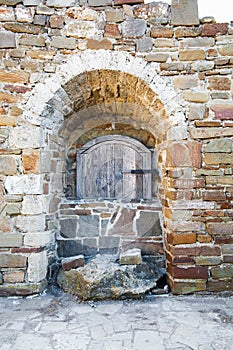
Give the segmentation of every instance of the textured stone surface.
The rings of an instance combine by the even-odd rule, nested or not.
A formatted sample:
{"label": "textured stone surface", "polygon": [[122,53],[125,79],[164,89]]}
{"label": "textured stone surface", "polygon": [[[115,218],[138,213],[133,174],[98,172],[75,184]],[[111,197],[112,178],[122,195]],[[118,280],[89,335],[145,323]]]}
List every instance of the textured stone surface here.
{"label": "textured stone surface", "polygon": [[121,265],[138,265],[142,263],[141,249],[134,248],[121,253],[119,259],[120,266]]}
{"label": "textured stone surface", "polygon": [[174,25],[189,25],[187,26],[195,25],[199,24],[197,0],[172,0],[171,5],[171,23]]}
{"label": "textured stone surface", "polygon": [[132,297],[137,298],[143,296],[148,291],[156,285],[156,281],[163,276],[162,270],[160,270],[153,264],[150,266],[145,263],[134,266],[121,266],[113,261],[115,260],[109,256],[97,256],[96,258],[88,263],[84,267],[67,271],[60,270],[57,281],[60,286],[66,291],[77,296],[82,300],[93,300],[116,299],[121,299],[127,297]]}
{"label": "textured stone surface", "polygon": [[31,282],[36,283],[40,282],[45,279],[47,273],[47,269],[48,263],[47,255],[46,251],[45,251],[38,253],[30,254],[28,258],[28,281]]}
{"label": "textured stone surface", "polygon": [[79,255],[77,256],[76,256],[65,258],[61,260],[62,268],[65,271],[69,271],[69,270],[77,268],[82,267],[85,265],[84,257],[83,255]]}

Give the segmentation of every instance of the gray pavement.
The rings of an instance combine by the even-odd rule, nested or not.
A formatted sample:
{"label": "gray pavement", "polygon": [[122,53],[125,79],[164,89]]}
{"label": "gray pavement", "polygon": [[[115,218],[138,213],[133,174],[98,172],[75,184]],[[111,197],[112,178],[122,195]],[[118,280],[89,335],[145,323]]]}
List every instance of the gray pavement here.
{"label": "gray pavement", "polygon": [[173,296],[169,295],[149,297],[143,300],[125,301],[113,301],[89,303],[80,303],[72,296],[65,294],[55,296],[48,294],[26,298],[0,298],[0,350],[7,350],[11,349],[20,350],[47,350],[51,349],[60,350],[168,350],[233,350],[233,297],[207,296]]}

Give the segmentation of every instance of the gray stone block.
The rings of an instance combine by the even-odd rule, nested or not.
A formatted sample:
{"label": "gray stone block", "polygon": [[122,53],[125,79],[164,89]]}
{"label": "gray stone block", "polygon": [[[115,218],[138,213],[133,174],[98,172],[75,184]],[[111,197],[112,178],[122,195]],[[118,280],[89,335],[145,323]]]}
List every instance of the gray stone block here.
{"label": "gray stone block", "polygon": [[136,226],[139,238],[140,237],[159,236],[161,236],[162,232],[159,215],[159,213],[155,212],[146,212],[141,211],[139,217],[136,221]]}
{"label": "gray stone block", "polygon": [[136,47],[137,47],[137,51],[142,52],[150,52],[152,50],[153,46],[153,39],[151,38],[146,38],[148,37],[142,39],[138,39]]}
{"label": "gray stone block", "polygon": [[198,25],[199,23],[198,8],[197,0],[172,0],[171,5],[171,24],[174,25],[187,25],[189,26],[194,25]]}
{"label": "gray stone block", "polygon": [[118,237],[100,237],[99,244],[99,250],[100,254],[117,254],[119,250],[120,238]]}
{"label": "gray stone block", "polygon": [[60,220],[60,233],[62,237],[68,238],[72,238],[76,237],[77,227],[77,219],[75,218],[66,218],[68,219],[64,219]]}
{"label": "gray stone block", "polygon": [[97,215],[90,215],[86,216],[80,216],[78,221],[79,225],[78,230],[78,237],[94,237],[99,235],[99,216]]}
{"label": "gray stone block", "polygon": [[97,7],[100,6],[105,6],[112,5],[112,0],[89,0],[89,6]]}
{"label": "gray stone block", "polygon": [[140,37],[144,35],[146,30],[146,21],[141,19],[132,19],[125,21],[121,26],[123,36],[129,38]]}
{"label": "gray stone block", "polygon": [[57,250],[58,256],[63,257],[69,257],[78,255],[83,254],[83,249],[82,242],[79,240],[57,240]]}
{"label": "gray stone block", "polygon": [[94,256],[98,253],[97,240],[96,238],[84,238],[83,241],[83,252],[84,256]]}
{"label": "gray stone block", "polygon": [[0,49],[7,48],[15,48],[16,46],[15,38],[15,34],[10,32],[1,32],[0,35]]}

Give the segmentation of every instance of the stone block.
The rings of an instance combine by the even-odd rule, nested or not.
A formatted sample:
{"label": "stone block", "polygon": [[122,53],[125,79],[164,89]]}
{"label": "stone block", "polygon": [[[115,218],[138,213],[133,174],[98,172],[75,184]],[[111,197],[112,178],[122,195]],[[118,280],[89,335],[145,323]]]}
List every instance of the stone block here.
{"label": "stone block", "polygon": [[188,38],[183,40],[184,47],[195,48],[207,47],[211,47],[215,45],[215,40],[212,38],[207,38],[209,37],[203,38],[199,37],[197,38]]}
{"label": "stone block", "polygon": [[193,50],[189,49],[191,50],[181,50],[179,54],[179,57],[180,61],[191,61],[204,60],[205,58],[205,52],[204,50],[192,49]]}
{"label": "stone block", "polygon": [[118,25],[116,24],[106,24],[104,32],[104,36],[106,37],[113,38],[121,38],[121,36]]}
{"label": "stone block", "polygon": [[175,35],[175,38],[195,37],[198,37],[201,33],[201,28],[199,27],[179,27],[174,30]]}
{"label": "stone block", "polygon": [[153,39],[149,38],[141,38],[143,39],[138,39],[136,44],[137,50],[137,51],[142,52],[150,52],[152,50],[153,44]]}
{"label": "stone block", "polygon": [[10,72],[3,69],[0,69],[0,81],[6,83],[19,83],[24,84],[29,82],[30,73],[29,75],[29,73],[18,70],[13,70]]}
{"label": "stone block", "polygon": [[188,119],[191,120],[201,120],[203,119],[206,112],[206,107],[205,105],[201,103],[202,104],[194,103],[190,103],[188,115]]}
{"label": "stone block", "polygon": [[45,15],[50,16],[54,14],[54,9],[44,5],[40,2],[39,6],[37,6],[36,11],[37,14],[41,15]]}
{"label": "stone block", "polygon": [[62,237],[69,238],[75,238],[77,235],[77,222],[78,224],[77,218],[73,217],[74,218],[70,217],[72,218],[61,219],[60,222],[60,233]]}
{"label": "stone block", "polygon": [[177,233],[172,233],[168,235],[168,243],[173,244],[171,245],[187,244],[191,244],[196,243],[196,239],[197,237],[196,233],[181,233],[175,234]]}
{"label": "stone block", "polygon": [[233,162],[233,154],[219,153],[205,153],[204,156],[204,160],[205,164],[210,165],[210,164],[214,165],[223,164],[232,164]]}
{"label": "stone block", "polygon": [[22,232],[34,232],[43,231],[45,228],[45,217],[42,215],[33,215],[29,216],[17,216],[16,221],[16,227]]}
{"label": "stone block", "polygon": [[112,0],[89,0],[89,6],[96,7],[101,6],[105,6],[112,5]]}
{"label": "stone block", "polygon": [[23,238],[22,234],[14,233],[1,233],[0,236],[0,248],[4,248],[19,247],[22,245]]}
{"label": "stone block", "polygon": [[15,18],[14,11],[13,7],[10,7],[0,6],[0,22],[6,22],[15,21]]}
{"label": "stone block", "polygon": [[152,53],[154,52],[147,54],[145,58],[148,62],[166,62],[169,56],[167,55],[169,54],[163,53]]}
{"label": "stone block", "polygon": [[[114,0],[114,5],[130,4],[135,4],[142,3],[145,1],[143,0]],[[96,0],[91,0],[94,1]]]}
{"label": "stone block", "polygon": [[233,279],[231,278],[227,279],[221,279],[220,281],[218,280],[209,280],[208,283],[207,290],[210,292],[217,292],[217,293],[225,291],[232,291],[233,289]]}
{"label": "stone block", "polygon": [[138,265],[142,263],[141,249],[134,248],[121,253],[119,259],[120,266],[121,265]]}
{"label": "stone block", "polygon": [[233,142],[231,139],[225,138],[219,138],[221,139],[212,140],[208,141],[205,145],[204,148],[205,152],[212,153],[230,153],[232,152]]}
{"label": "stone block", "polygon": [[42,182],[41,177],[40,175],[36,175],[30,174],[31,175],[12,176],[7,178],[5,182],[5,187],[8,193],[11,194],[42,194]]}
{"label": "stone block", "polygon": [[56,54],[56,51],[54,50],[48,50],[44,51],[40,50],[30,50],[26,52],[26,55],[33,59],[46,60],[52,60]]}
{"label": "stone block", "polygon": [[[73,21],[75,22],[70,22],[66,27],[66,35],[75,38],[95,39],[101,37],[102,32],[98,27],[96,22],[92,21]],[[55,36],[52,40],[52,44],[53,43],[56,37]],[[67,38],[63,38],[63,40],[67,42]]]}
{"label": "stone block", "polygon": [[60,36],[54,36],[56,37],[52,37],[51,44],[52,47],[59,49],[75,49],[77,46],[75,38],[67,38]]}
{"label": "stone block", "polygon": [[204,103],[208,102],[209,98],[209,96],[207,92],[201,92],[185,91],[183,97],[184,95],[184,99],[189,102]]}
{"label": "stone block", "polygon": [[42,251],[44,252],[30,254],[28,258],[28,263],[27,278],[29,282],[37,283],[40,282],[45,279],[47,274],[48,260],[46,251]]}
{"label": "stone block", "polygon": [[39,27],[33,24],[17,23],[6,23],[4,26],[6,30],[16,33],[21,33],[34,34],[38,34],[44,31]]}
{"label": "stone block", "polygon": [[16,267],[17,268],[26,267],[27,260],[26,256],[21,255],[17,254],[6,254],[2,253],[4,254],[0,254],[0,267],[3,268],[12,268]]}
{"label": "stone block", "polygon": [[23,172],[26,174],[31,174],[29,173],[38,174],[40,171],[40,150],[36,149],[27,149],[22,151],[22,158]]}
{"label": "stone block", "polygon": [[31,8],[17,7],[16,6],[15,13],[17,22],[30,23],[32,23],[34,18],[34,14],[35,10]]}
{"label": "stone block", "polygon": [[215,267],[211,268],[211,274],[212,278],[216,279],[229,278],[233,278],[233,266],[229,265],[222,265],[218,267]]}
{"label": "stone block", "polygon": [[29,232],[25,233],[24,238],[24,244],[25,246],[36,247],[43,247],[50,244],[53,240],[53,237],[50,231],[45,231],[41,232]]}
{"label": "stone block", "polygon": [[214,111],[216,119],[225,120],[233,119],[233,105],[230,103],[221,104],[223,103],[219,104],[214,104],[211,106],[211,110]]}
{"label": "stone block", "polygon": [[170,283],[169,283],[173,294],[187,294],[204,291],[206,290],[206,283],[205,281],[197,280],[198,281],[192,280],[194,281],[187,281],[183,282],[179,281],[170,281]]}
{"label": "stone block", "polygon": [[106,237],[100,237],[99,240],[99,250],[100,254],[117,254],[119,250],[120,240],[120,238],[118,237],[110,237],[104,236]]}
{"label": "stone block", "polygon": [[40,214],[45,211],[45,206],[44,201],[46,200],[42,197],[44,196],[32,195],[27,195],[23,197],[22,208],[22,214],[25,215],[33,215]]}
{"label": "stone block", "polygon": [[0,295],[3,296],[13,296],[17,295],[17,296],[21,295],[24,296],[43,293],[41,292],[44,291],[47,285],[46,281],[42,281],[44,282],[36,283],[17,283],[13,284],[5,283],[4,284],[0,286]]}
{"label": "stone block", "polygon": [[212,222],[208,223],[207,224],[207,232],[212,235],[229,236],[231,236],[233,233],[233,222]]}
{"label": "stone block", "polygon": [[166,162],[166,166],[183,167],[183,166],[187,167],[192,166],[198,168],[202,167],[201,166],[201,161],[202,157],[201,152],[201,145],[199,142],[191,141],[184,141],[180,142],[175,142],[168,146],[167,151]]}
{"label": "stone block", "polygon": [[190,135],[192,138],[199,139],[207,139],[221,137],[226,137],[233,136],[233,128],[227,128],[209,127],[210,128],[207,127],[203,128],[191,128],[190,131]]}
{"label": "stone block", "polygon": [[114,47],[113,46],[112,42],[108,39],[105,38],[101,40],[87,39],[87,48],[93,50],[99,50],[101,49],[106,50],[110,50]]}
{"label": "stone block", "polygon": [[64,0],[47,0],[46,3],[47,6],[51,7],[60,8],[74,6],[78,3],[77,2],[76,0],[66,0],[64,4]]}
{"label": "stone block", "polygon": [[83,255],[80,255],[76,256],[65,258],[61,260],[62,268],[63,270],[68,271],[75,268],[83,267],[85,264],[84,257]]}
{"label": "stone block", "polygon": [[231,88],[231,80],[229,78],[225,77],[209,77],[208,80],[208,89],[213,90],[230,90]]}
{"label": "stone block", "polygon": [[109,235],[134,235],[135,233],[133,229],[133,221],[137,211],[126,208],[122,208],[120,212],[118,213],[114,213],[111,219],[111,227],[108,232]]}
{"label": "stone block", "polygon": [[41,1],[39,0],[23,0],[24,7],[25,6],[35,6],[39,5]]}
{"label": "stone block", "polygon": [[219,265],[221,264],[221,257],[205,257],[199,256],[201,257],[195,257],[195,261],[196,265],[208,266]]}
{"label": "stone block", "polygon": [[2,156],[1,154],[0,159],[0,173],[3,175],[12,175],[16,174],[17,170],[17,168],[16,159],[12,156]]}
{"label": "stone block", "polygon": [[69,257],[83,254],[83,246],[81,240],[59,240],[61,239],[57,240],[58,248],[57,247],[58,256],[61,257]]}
{"label": "stone block", "polygon": [[226,23],[205,23],[202,28],[202,36],[209,37],[207,36],[214,37],[218,35],[223,35],[227,34],[228,30],[228,24]]}
{"label": "stone block", "polygon": [[198,7],[197,0],[172,0],[171,5],[171,24],[174,25],[187,25],[185,26],[197,25],[199,24],[198,9]]}
{"label": "stone block", "polygon": [[7,218],[3,217],[0,216],[0,233],[6,233],[11,231],[11,226],[10,222]]}
{"label": "stone block", "polygon": [[145,34],[146,28],[146,21],[141,19],[131,19],[124,21],[121,25],[121,29],[123,37],[128,38],[134,38],[141,37]]}
{"label": "stone block", "polygon": [[50,17],[50,27],[53,28],[62,28],[64,26],[65,18],[64,16],[60,15],[54,15]]}
{"label": "stone block", "polygon": [[32,125],[31,126],[27,125],[27,126],[22,125],[22,126],[15,127],[11,132],[9,138],[9,146],[12,148],[31,148],[29,149],[36,148],[40,148],[41,146],[42,140],[42,136],[40,128]]}
{"label": "stone block", "polygon": [[46,16],[44,15],[35,15],[34,18],[33,23],[34,25],[45,26],[46,22]]}
{"label": "stone block", "polygon": [[219,256],[221,255],[221,251],[219,246],[207,245],[203,245],[205,244],[201,245],[195,246],[188,247],[190,246],[185,246],[181,247],[177,246],[172,248],[172,254],[175,256],[194,256],[192,257],[201,256]]}
{"label": "stone block", "polygon": [[151,37],[154,38],[172,38],[173,36],[173,29],[172,27],[156,26],[152,26],[151,29]]}
{"label": "stone block", "polygon": [[120,9],[107,8],[105,12],[106,14],[106,21],[109,22],[118,23],[123,21],[124,19],[123,15],[123,11]]}
{"label": "stone block", "polygon": [[140,237],[160,236],[162,235],[162,229],[161,227],[159,213],[146,211],[139,211],[141,212],[137,215],[136,224],[137,235]]}
{"label": "stone block", "polygon": [[5,49],[14,48],[16,47],[15,34],[11,32],[6,31],[6,32],[1,31],[0,34],[0,49]]}
{"label": "stone block", "polygon": [[188,76],[178,76],[180,77],[175,77],[173,80],[174,88],[177,89],[188,89],[199,86],[198,85],[198,79],[196,77]]}
{"label": "stone block", "polygon": [[22,270],[18,270],[20,271],[5,271],[3,276],[4,280],[4,283],[22,283],[24,282],[25,272]]}
{"label": "stone block", "polygon": [[26,35],[22,35],[19,40],[19,44],[21,45],[28,46],[32,46],[41,47],[45,46],[45,38],[41,36],[32,35],[28,36]]}
{"label": "stone block", "polygon": [[86,256],[94,256],[98,253],[97,238],[84,238],[83,241],[83,254]]}

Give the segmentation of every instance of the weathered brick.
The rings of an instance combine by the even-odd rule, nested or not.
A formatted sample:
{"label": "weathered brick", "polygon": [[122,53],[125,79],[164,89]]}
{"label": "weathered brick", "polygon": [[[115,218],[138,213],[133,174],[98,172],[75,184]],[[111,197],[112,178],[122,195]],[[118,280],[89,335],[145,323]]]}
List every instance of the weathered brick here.
{"label": "weathered brick", "polygon": [[208,139],[216,137],[224,137],[233,136],[233,127],[225,128],[209,127],[211,128],[204,127],[206,128],[191,128],[190,133],[191,137],[195,139]]}
{"label": "weathered brick", "polygon": [[182,189],[193,188],[200,188],[205,187],[205,181],[202,177],[201,179],[176,179],[172,180],[172,183],[171,183],[174,188]]}
{"label": "weathered brick", "polygon": [[211,222],[213,223],[209,222],[211,223],[207,223],[207,230],[209,234],[218,235],[224,236],[231,235],[233,234],[233,222]]}
{"label": "weathered brick", "polygon": [[190,247],[189,246],[183,247],[173,247],[172,250],[172,254],[176,256],[220,256],[221,254],[221,252],[220,247],[211,245],[198,245],[200,246]]}
{"label": "weathered brick", "polygon": [[214,200],[219,201],[226,200],[226,194],[224,192],[216,191],[204,191],[203,193],[202,191],[202,196],[203,200],[209,201],[213,201]]}
{"label": "weathered brick", "polygon": [[26,265],[27,260],[26,256],[13,254],[6,254],[2,253],[4,254],[0,254],[0,267],[6,267],[11,268],[16,267],[18,268],[27,266]]}
{"label": "weathered brick", "polygon": [[79,255],[77,256],[70,257],[66,258],[63,258],[61,262],[62,266],[62,269],[66,271],[77,268],[82,267],[85,265],[84,257],[83,255]]}
{"label": "weathered brick", "polygon": [[202,279],[207,280],[208,276],[208,272],[206,267],[198,266],[186,267],[170,266],[169,264],[168,269],[168,273],[174,277],[172,278],[181,279]]}
{"label": "weathered brick", "polygon": [[228,30],[228,24],[226,23],[205,23],[202,28],[202,36],[207,36],[214,37],[218,35],[223,35],[227,34]]}
{"label": "weathered brick", "polygon": [[171,233],[173,234],[168,235],[168,243],[173,244],[171,245],[187,244],[191,244],[196,242],[196,233],[187,233],[183,234],[179,233],[180,234]]}

